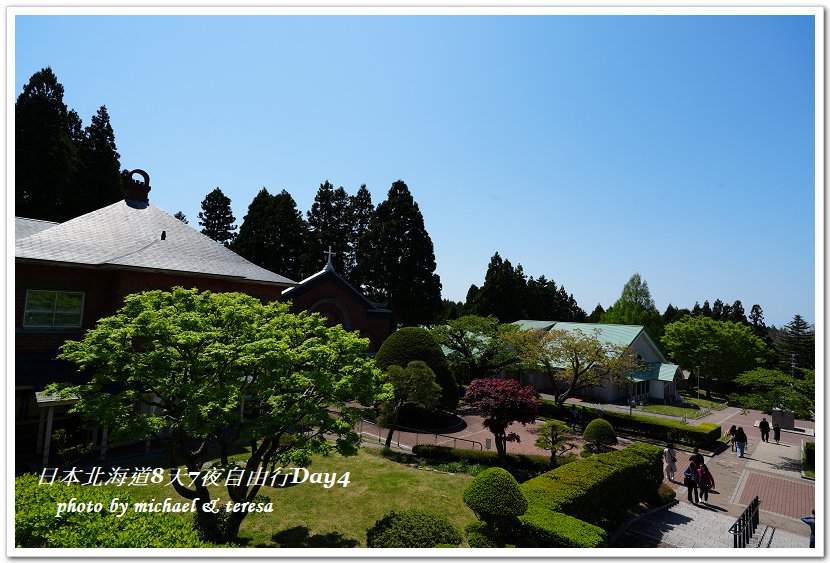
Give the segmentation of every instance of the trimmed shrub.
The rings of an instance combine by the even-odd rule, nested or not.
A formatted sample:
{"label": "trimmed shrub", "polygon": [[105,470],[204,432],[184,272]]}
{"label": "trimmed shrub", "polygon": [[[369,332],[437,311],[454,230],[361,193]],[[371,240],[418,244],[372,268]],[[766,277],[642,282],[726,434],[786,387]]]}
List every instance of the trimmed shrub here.
{"label": "trimmed shrub", "polygon": [[[412,451],[414,455],[434,461],[444,462],[463,461],[473,465],[478,464],[490,467],[499,466],[499,460],[497,452],[489,451],[470,450],[427,444],[415,445]],[[531,471],[542,472],[550,470],[550,460],[549,456],[512,454],[508,453],[506,457],[506,468],[511,469],[518,469]],[[569,462],[576,458],[567,457],[557,459],[560,465]]]}
{"label": "trimmed shrub", "polygon": [[803,471],[815,471],[815,442],[805,442],[803,452]]}
{"label": "trimmed shrub", "polygon": [[[668,441],[711,450],[717,447],[722,431],[720,425],[708,423],[692,426],[672,420],[608,410],[601,413],[603,418],[612,424],[618,435],[626,435],[644,437],[663,443]],[[569,418],[565,408],[558,406],[553,402],[542,400],[539,410],[539,416],[561,420],[569,422]],[[591,420],[601,415],[598,409],[586,407],[586,413]]]}
{"label": "trimmed shrub", "polygon": [[[128,509],[121,518],[108,510],[112,498],[119,497],[119,502],[127,502],[131,508],[135,502],[127,490],[110,486],[52,485],[38,485],[38,476],[27,474],[15,479],[15,546],[27,548],[57,547],[62,548],[84,548],[207,547],[215,546],[199,539],[198,533],[183,516],[170,513],[138,513]],[[101,512],[67,512],[56,518],[57,503],[65,503],[74,497],[78,505],[91,502],[103,504]]]}
{"label": "trimmed shrub", "polygon": [[525,514],[519,517],[522,534],[530,538],[540,547],[593,548],[606,546],[606,532],[601,528],[565,514],[536,507],[531,507]]}
{"label": "trimmed shrub", "polygon": [[465,534],[469,545],[473,548],[500,548],[505,547],[505,543],[496,530],[485,522],[481,521],[476,521],[469,524],[465,527]]}
{"label": "trimmed shrub", "polygon": [[412,361],[418,360],[426,363],[435,374],[436,382],[442,387],[442,396],[439,402],[440,407],[453,412],[457,407],[459,399],[458,387],[447,360],[437,341],[428,330],[418,327],[405,327],[398,330],[387,338],[381,346],[375,356],[375,361],[378,367],[383,371],[392,365],[407,366]]}
{"label": "trimmed shrub", "polygon": [[408,510],[400,512],[390,512],[367,530],[367,546],[371,548],[425,548],[436,547],[440,544],[456,546],[461,543],[462,537],[446,517],[431,512],[422,510]]}
{"label": "trimmed shrub", "polygon": [[661,482],[656,492],[655,498],[651,500],[654,506],[662,506],[670,502],[676,498],[676,494],[675,490],[668,485]]}
{"label": "trimmed shrub", "polygon": [[485,470],[473,479],[463,491],[462,496],[465,503],[485,521],[507,517],[513,517],[521,515],[526,511],[528,503],[520,491],[518,483],[512,475],[504,469],[494,467]]}
{"label": "trimmed shrub", "polygon": [[529,502],[529,509],[543,509],[555,512],[561,512],[608,530],[612,529],[626,516],[627,512],[641,501],[653,499],[662,480],[662,451],[659,447],[643,444],[633,444],[623,450],[593,455],[589,458],[576,461],[543,474],[520,485],[520,489]]}
{"label": "trimmed shrub", "polygon": [[607,421],[603,419],[595,419],[587,425],[583,433],[583,439],[596,451],[602,451],[613,445],[617,444],[617,438],[613,426]]}

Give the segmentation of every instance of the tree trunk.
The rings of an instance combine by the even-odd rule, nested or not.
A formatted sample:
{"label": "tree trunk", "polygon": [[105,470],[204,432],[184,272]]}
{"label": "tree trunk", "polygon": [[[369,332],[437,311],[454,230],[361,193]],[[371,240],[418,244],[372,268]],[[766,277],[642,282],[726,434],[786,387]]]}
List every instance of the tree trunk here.
{"label": "tree trunk", "polygon": [[396,408],[393,416],[393,420],[390,426],[388,434],[386,439],[385,446],[386,448],[390,448],[395,428],[396,428],[398,417],[399,408]]}

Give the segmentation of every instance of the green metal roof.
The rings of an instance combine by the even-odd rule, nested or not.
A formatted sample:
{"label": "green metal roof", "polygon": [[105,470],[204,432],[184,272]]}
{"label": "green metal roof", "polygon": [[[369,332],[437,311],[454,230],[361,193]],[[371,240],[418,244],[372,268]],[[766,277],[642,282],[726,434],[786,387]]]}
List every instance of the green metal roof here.
{"label": "green metal roof", "polygon": [[596,335],[600,341],[610,344],[624,346],[630,346],[644,328],[639,325],[626,325],[548,321],[530,320],[520,320],[513,323],[524,330],[539,329],[547,331],[553,329],[570,332],[579,331],[588,336]]}
{"label": "green metal roof", "polygon": [[656,380],[673,382],[679,366],[674,364],[665,364],[657,362],[646,363],[644,368],[642,368],[635,373],[629,376],[632,380],[637,382],[642,381],[649,381]]}

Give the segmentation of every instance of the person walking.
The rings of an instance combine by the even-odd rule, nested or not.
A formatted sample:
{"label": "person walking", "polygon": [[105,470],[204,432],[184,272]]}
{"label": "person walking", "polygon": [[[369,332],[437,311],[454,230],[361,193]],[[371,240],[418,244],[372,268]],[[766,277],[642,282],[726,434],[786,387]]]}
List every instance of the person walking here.
{"label": "person walking", "polygon": [[770,424],[764,416],[759,424],[759,429],[761,433],[761,438],[762,442],[769,442]]}
{"label": "person walking", "polygon": [[572,427],[575,431],[576,429],[578,424],[579,416],[578,411],[576,405],[572,405],[570,413],[571,418],[572,422]]}
{"label": "person walking", "polygon": [[699,469],[704,462],[704,457],[699,452],[699,448],[695,447],[692,454],[689,459],[694,462]]}
{"label": "person walking", "polygon": [[684,472],[684,484],[687,488],[687,497],[689,502],[693,502],[696,506],[699,502],[698,491],[698,486],[699,474],[695,462],[690,461],[688,466]]}
{"label": "person walking", "polygon": [[738,458],[743,458],[745,449],[747,445],[748,439],[742,427],[738,427],[735,436],[735,440]]}
{"label": "person walking", "polygon": [[810,527],[809,548],[815,548],[815,511],[814,508],[811,512],[811,515],[801,517],[801,520]]}
{"label": "person walking", "polygon": [[665,472],[668,479],[671,483],[675,483],[676,463],[676,453],[673,444],[669,442],[663,452],[663,454],[665,465]]}
{"label": "person walking", "polygon": [[715,480],[705,463],[702,463],[698,470],[699,480],[698,480],[700,492],[699,496],[701,501],[708,504],[708,497],[709,491],[715,487]]}
{"label": "person walking", "polygon": [[772,431],[773,429],[773,437],[777,445],[780,441],[781,432],[781,428],[780,424],[776,422],[773,426]]}
{"label": "person walking", "polygon": [[734,451],[736,450],[735,438],[736,430],[736,425],[733,424],[730,428],[727,434],[730,437],[729,442],[731,446],[731,450]]}

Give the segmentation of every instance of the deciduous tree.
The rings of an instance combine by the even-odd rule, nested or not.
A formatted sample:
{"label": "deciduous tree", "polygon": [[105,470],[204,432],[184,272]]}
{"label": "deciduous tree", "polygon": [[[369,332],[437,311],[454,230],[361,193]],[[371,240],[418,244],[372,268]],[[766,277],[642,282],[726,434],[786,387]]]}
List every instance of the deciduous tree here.
{"label": "deciduous tree", "polygon": [[[168,291],[152,291],[126,296],[124,307],[115,315],[102,319],[78,341],[66,341],[59,357],[74,363],[90,377],[88,384],[52,384],[46,392],[79,397],[73,409],[94,425],[108,427],[113,441],[142,440],[152,436],[165,443],[174,468],[183,463],[193,476],[205,473],[211,445],[222,444],[222,466],[228,468],[227,447],[233,439],[242,438],[251,449],[239,483],[228,479],[224,498],[236,503],[253,502],[262,485],[254,476],[259,469],[272,474],[284,463],[308,464],[312,455],[336,451],[342,454],[356,454],[360,438],[352,428],[360,413],[347,402],[353,400],[370,405],[376,397],[376,382],[380,374],[366,354],[367,341],[339,326],[327,327],[319,315],[289,314],[287,304],[276,302],[266,305],[245,294],[199,292],[178,287]],[[200,479],[171,480],[176,491],[186,499],[196,499],[196,524],[207,540],[222,543],[233,541],[247,512],[229,512],[220,516],[202,508],[217,494]]]}
{"label": "deciduous tree", "polygon": [[384,419],[390,426],[384,447],[390,448],[400,409],[407,404],[427,409],[431,409],[437,404],[442,392],[441,386],[436,383],[435,374],[424,361],[416,361],[410,362],[405,368],[395,365],[389,367],[382,381],[391,384],[393,391],[387,400],[382,403],[381,411]]}
{"label": "deciduous tree", "polygon": [[524,425],[535,421],[539,406],[539,394],[533,386],[523,386],[515,380],[508,380],[487,378],[473,380],[468,387],[464,396],[464,401],[474,406],[484,419],[483,425],[493,433],[495,445],[500,459],[504,462],[506,454],[506,446],[508,442],[521,441],[516,433],[507,433],[508,427],[516,422]]}
{"label": "deciduous tree", "polygon": [[472,315],[466,315],[456,319],[447,321],[446,325],[437,325],[430,330],[440,345],[449,350],[447,357],[457,374],[464,373],[466,380],[498,376],[507,367],[516,364],[519,360],[518,355],[503,336],[515,332],[519,329],[514,325],[501,323],[493,316],[483,317]]}
{"label": "deciduous tree", "polygon": [[736,377],[735,382],[740,388],[738,392],[730,395],[730,402],[741,405],[746,408],[757,409],[770,414],[774,408],[794,412],[797,418],[811,418],[815,412],[815,372],[809,369],[801,370],[794,376],[778,370],[761,368],[756,369],[743,373]]}

